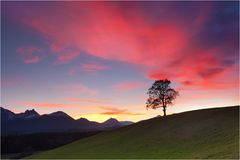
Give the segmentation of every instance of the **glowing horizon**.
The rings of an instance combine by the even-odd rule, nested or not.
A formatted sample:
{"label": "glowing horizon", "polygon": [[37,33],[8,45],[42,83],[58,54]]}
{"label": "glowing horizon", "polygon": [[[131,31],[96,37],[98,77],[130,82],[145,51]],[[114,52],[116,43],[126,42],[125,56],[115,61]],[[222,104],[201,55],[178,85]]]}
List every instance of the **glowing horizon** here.
{"label": "glowing horizon", "polygon": [[145,110],[145,104],[147,97],[147,90],[156,79],[167,78],[172,81],[171,86],[180,92],[180,96],[175,100],[175,105],[167,108],[168,114],[204,108],[221,107],[239,105],[239,2],[121,2],[6,2],[1,2],[2,16],[2,52],[1,83],[2,99],[1,106],[15,112],[22,112],[27,109],[34,109],[41,114],[44,114],[60,110],[65,112],[76,119],[81,117],[100,122],[112,117],[121,120],[137,121],[153,117],[162,113],[162,109],[154,110]]}

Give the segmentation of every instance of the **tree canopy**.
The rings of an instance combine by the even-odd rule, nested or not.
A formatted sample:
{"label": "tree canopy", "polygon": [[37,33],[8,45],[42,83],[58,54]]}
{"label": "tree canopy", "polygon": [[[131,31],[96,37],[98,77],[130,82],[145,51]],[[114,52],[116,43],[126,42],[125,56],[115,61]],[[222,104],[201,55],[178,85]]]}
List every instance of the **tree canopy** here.
{"label": "tree canopy", "polygon": [[167,79],[163,79],[165,80],[156,80],[153,84],[148,90],[148,93],[149,97],[147,100],[146,106],[147,110],[149,108],[156,109],[162,107],[163,107],[164,116],[166,116],[166,107],[173,104],[174,99],[179,95],[178,91],[177,91],[170,87],[170,85],[171,81]]}

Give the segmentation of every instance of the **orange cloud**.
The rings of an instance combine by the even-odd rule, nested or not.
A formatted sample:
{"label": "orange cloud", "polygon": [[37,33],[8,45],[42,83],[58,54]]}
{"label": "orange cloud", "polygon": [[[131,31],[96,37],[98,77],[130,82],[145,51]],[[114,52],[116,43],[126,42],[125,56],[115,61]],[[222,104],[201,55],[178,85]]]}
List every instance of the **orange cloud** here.
{"label": "orange cloud", "polygon": [[96,108],[104,110],[106,110],[106,111],[99,114],[108,115],[143,115],[140,113],[131,112],[126,109],[120,109],[112,107],[102,106]]}

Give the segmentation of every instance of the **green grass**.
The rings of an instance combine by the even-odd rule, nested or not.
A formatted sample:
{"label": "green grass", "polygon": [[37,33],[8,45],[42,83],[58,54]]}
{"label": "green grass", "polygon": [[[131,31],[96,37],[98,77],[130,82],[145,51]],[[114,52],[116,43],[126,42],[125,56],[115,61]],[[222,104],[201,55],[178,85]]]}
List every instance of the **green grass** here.
{"label": "green grass", "polygon": [[160,117],[151,119],[118,129],[106,132],[74,142],[56,149],[36,154],[27,158],[106,158],[130,158],[136,159],[145,158],[208,158],[214,159],[227,158],[239,158],[239,106],[234,107],[216,108],[212,109],[200,110],[187,112],[168,116],[165,118]]}

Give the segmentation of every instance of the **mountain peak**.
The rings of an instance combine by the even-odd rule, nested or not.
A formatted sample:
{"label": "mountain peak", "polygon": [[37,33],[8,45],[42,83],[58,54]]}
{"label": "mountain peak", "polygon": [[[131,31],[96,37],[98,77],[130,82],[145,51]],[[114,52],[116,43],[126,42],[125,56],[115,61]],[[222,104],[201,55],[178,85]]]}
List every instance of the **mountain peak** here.
{"label": "mountain peak", "polygon": [[1,120],[3,121],[13,119],[15,115],[15,113],[13,113],[13,112],[2,107],[1,108]]}
{"label": "mountain peak", "polygon": [[58,112],[54,112],[48,115],[54,116],[57,116],[70,117],[69,115],[62,111],[56,111]]}
{"label": "mountain peak", "polygon": [[16,118],[32,118],[40,116],[39,113],[38,113],[33,109],[31,110],[27,110],[23,113],[16,114]]}
{"label": "mountain peak", "polygon": [[112,118],[110,118],[106,121],[119,121],[116,119],[111,117]]}
{"label": "mountain peak", "polygon": [[88,119],[84,118],[79,118],[78,121],[90,121]]}
{"label": "mountain peak", "polygon": [[115,124],[120,122],[116,119],[114,118],[110,118],[102,123],[107,124]]}
{"label": "mountain peak", "polygon": [[109,118],[109,119],[102,123],[103,124],[109,126],[124,126],[129,125],[134,123],[130,121],[118,121],[117,119],[113,118]]}
{"label": "mountain peak", "polygon": [[23,113],[26,115],[35,115],[39,116],[39,114],[33,109],[31,110],[27,110]]}

